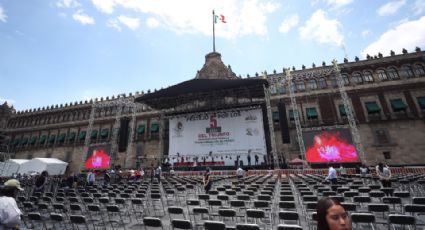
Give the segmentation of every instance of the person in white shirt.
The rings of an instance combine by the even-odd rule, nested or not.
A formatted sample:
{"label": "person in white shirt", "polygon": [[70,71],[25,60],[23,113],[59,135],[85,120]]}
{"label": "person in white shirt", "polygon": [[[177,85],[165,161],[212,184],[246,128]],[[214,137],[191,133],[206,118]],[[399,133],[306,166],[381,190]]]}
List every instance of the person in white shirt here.
{"label": "person in white shirt", "polygon": [[17,204],[15,198],[19,190],[23,190],[20,185],[19,181],[15,179],[10,179],[4,183],[4,187],[0,188],[0,230],[7,229],[19,229],[21,222],[21,217],[22,213]]}
{"label": "person in white shirt", "polygon": [[92,186],[94,184],[95,180],[95,174],[91,171],[90,170],[87,174],[87,179],[86,177],[87,184],[88,186]]}
{"label": "person in white shirt", "polygon": [[328,176],[327,175],[326,180],[329,180],[332,184],[336,184],[337,182],[337,174],[335,169],[331,166],[329,167]]}
{"label": "person in white shirt", "polygon": [[244,176],[244,170],[240,167],[239,167],[236,172],[237,177],[239,180],[243,178]]}
{"label": "person in white shirt", "polygon": [[339,169],[341,177],[345,178],[347,176],[347,172],[345,168],[341,165]]}

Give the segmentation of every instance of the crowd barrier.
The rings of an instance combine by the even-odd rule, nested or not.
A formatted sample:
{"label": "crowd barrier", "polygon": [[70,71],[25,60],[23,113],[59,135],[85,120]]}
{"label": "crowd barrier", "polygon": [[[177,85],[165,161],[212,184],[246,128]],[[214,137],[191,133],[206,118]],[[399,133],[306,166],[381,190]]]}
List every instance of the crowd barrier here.
{"label": "crowd barrier", "polygon": [[[286,175],[293,174],[315,174],[328,175],[328,169],[278,169],[276,170],[250,170],[245,173],[245,175],[266,175],[270,173],[277,175],[288,174]],[[425,167],[391,167],[390,169],[392,174],[410,174],[414,173],[417,174],[421,173],[425,173]],[[176,171],[173,175],[180,176],[201,176],[206,173],[203,171]],[[230,176],[236,176],[236,170],[221,170],[219,171],[211,171],[210,173],[211,175]],[[346,168],[347,174],[356,174],[356,169],[352,168]],[[168,172],[164,172],[163,175],[168,177],[169,173]]]}

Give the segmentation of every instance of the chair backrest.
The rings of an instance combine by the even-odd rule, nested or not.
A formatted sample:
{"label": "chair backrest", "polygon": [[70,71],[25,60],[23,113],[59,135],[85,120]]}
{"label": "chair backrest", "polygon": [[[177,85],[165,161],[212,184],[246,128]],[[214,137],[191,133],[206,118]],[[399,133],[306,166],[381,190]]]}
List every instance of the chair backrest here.
{"label": "chair backrest", "polygon": [[414,204],[418,204],[425,205],[425,197],[413,197],[412,199],[412,203]]}
{"label": "chair backrest", "polygon": [[236,211],[233,209],[219,209],[218,212],[219,215],[223,217],[235,217],[236,215]]}
{"label": "chair backrest", "polygon": [[149,217],[144,217],[143,220],[144,225],[150,227],[162,227],[162,222],[159,218]]}
{"label": "chair backrest", "polygon": [[69,216],[71,223],[78,224],[83,224],[83,223],[85,224],[86,223],[86,219],[85,216],[81,215],[70,215],[70,218]]}
{"label": "chair backrest", "polygon": [[237,224],[236,226],[236,230],[260,230],[259,226],[256,224]]}
{"label": "chair backrest", "polygon": [[31,220],[41,221],[42,220],[41,215],[39,212],[30,212],[32,213],[28,213],[28,218]]}
{"label": "chair backrest", "polygon": [[247,209],[246,213],[247,217],[252,218],[264,218],[265,216],[265,212],[263,210],[255,209]]}
{"label": "chair backrest", "polygon": [[297,221],[299,220],[299,216],[297,212],[293,211],[280,211],[279,214],[279,219],[284,220],[297,220]]}
{"label": "chair backrest", "polygon": [[64,219],[62,215],[63,214],[55,213],[51,213],[50,215],[50,219],[58,222],[62,222]]}
{"label": "chair backrest", "polygon": [[205,230],[226,230],[226,224],[225,226],[224,222],[212,221],[206,221],[205,220],[204,225]]}
{"label": "chair backrest", "polygon": [[389,206],[386,204],[368,204],[368,211],[371,212],[388,212],[389,210]]}
{"label": "chair backrest", "polygon": [[169,208],[168,206],[168,212],[171,214],[184,214],[183,208],[174,206],[170,206]]}
{"label": "chair backrest", "polygon": [[416,224],[416,220],[414,216],[405,215],[395,214],[390,214],[388,217],[388,223],[389,227],[394,224],[401,225],[414,225]]}
{"label": "chair backrest", "polygon": [[425,205],[411,204],[408,204],[404,205],[404,210],[405,212],[414,213],[425,213]]}
{"label": "chair backrest", "polygon": [[281,224],[277,226],[277,230],[302,230],[302,227],[298,225],[297,225]]}
{"label": "chair backrest", "polygon": [[284,209],[294,209],[296,208],[295,203],[296,202],[290,201],[280,201],[279,204],[279,208]]}
{"label": "chair backrest", "polygon": [[355,212],[357,209],[357,205],[353,203],[350,203],[344,202],[340,204],[344,207],[344,209],[347,211]]}
{"label": "chair backrest", "polygon": [[352,213],[351,215],[351,219],[353,223],[375,223],[376,218],[374,217],[376,216],[370,213]]}
{"label": "chair backrest", "polygon": [[171,224],[173,228],[182,229],[192,229],[192,225],[190,221],[188,220],[177,219],[173,219],[172,221],[171,219]]}

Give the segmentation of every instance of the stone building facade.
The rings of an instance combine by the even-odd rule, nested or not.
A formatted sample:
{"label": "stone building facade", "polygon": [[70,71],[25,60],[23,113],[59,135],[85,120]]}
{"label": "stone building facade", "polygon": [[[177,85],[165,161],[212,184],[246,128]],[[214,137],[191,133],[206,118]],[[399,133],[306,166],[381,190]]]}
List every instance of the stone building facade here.
{"label": "stone building facade", "polygon": [[[404,50],[402,54],[396,55],[392,52],[387,58],[380,54],[375,57],[368,56],[366,60],[345,61],[339,65],[346,89],[352,106],[359,131],[362,144],[365,150],[365,162],[372,164],[378,161],[386,161],[390,164],[399,165],[425,164],[425,53],[418,48],[411,54]],[[9,151],[13,153],[15,158],[54,157],[71,163],[69,171],[78,171],[81,167],[84,156],[86,134],[91,144],[102,143],[111,143],[118,131],[115,127],[119,107],[112,102],[124,99],[132,100],[143,93],[130,94],[64,104],[16,112],[11,108],[1,118],[0,132],[8,136]],[[293,85],[300,114],[303,131],[317,130],[335,127],[349,127],[338,88],[335,74],[331,71],[332,66],[322,62],[322,65],[298,70],[293,69]],[[168,138],[166,128],[160,135],[160,113],[141,104],[135,113],[135,123],[132,127],[131,144],[125,152],[117,153],[115,163],[127,167],[149,166],[160,161],[160,150],[167,151],[163,146]],[[270,86],[275,136],[279,158],[289,160],[299,156],[299,150],[288,88],[288,83],[285,73],[274,73],[256,77],[266,78],[269,82]],[[94,121],[91,133],[86,133],[93,104],[111,104],[95,109]],[[282,138],[281,122],[287,122],[289,129],[290,143],[283,143]],[[285,103],[287,121],[279,120],[278,103]],[[132,108],[124,108],[120,116],[132,117]]]}

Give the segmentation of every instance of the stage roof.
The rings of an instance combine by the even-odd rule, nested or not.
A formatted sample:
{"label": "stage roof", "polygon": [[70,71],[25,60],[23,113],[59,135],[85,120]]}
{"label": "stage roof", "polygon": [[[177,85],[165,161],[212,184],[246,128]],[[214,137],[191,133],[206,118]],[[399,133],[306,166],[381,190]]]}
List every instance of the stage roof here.
{"label": "stage roof", "polygon": [[209,98],[213,99],[219,97],[234,96],[254,98],[264,98],[264,92],[263,85],[268,86],[268,81],[264,79],[251,78],[253,79],[245,78],[247,79],[194,79],[180,83],[176,85],[151,93],[143,95],[135,99],[135,102],[144,103],[155,109],[163,109],[175,106],[182,102],[184,99],[187,103],[188,99],[195,100],[202,98]]}

